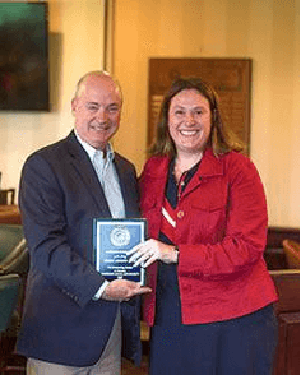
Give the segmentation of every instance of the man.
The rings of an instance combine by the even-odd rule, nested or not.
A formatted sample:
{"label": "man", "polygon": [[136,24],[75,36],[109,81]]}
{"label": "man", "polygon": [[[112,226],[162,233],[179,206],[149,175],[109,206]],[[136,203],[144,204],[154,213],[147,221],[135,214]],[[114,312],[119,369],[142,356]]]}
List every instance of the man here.
{"label": "man", "polygon": [[140,355],[138,306],[138,295],[150,291],[138,283],[123,280],[107,281],[95,269],[92,259],[92,220],[97,217],[110,218],[137,217],[139,213],[135,170],[131,163],[113,151],[109,141],[119,128],[121,104],[121,94],[119,86],[107,73],[95,71],[87,74],[79,81],[76,94],[72,102],[72,109],[75,119],[75,129],[66,138],[31,155],[24,165],[21,178],[19,199],[25,234],[28,244],[31,259],[23,321],[18,341],[18,353],[28,357],[27,374],[65,375],[70,374],[120,374],[121,322],[128,335],[124,339],[126,355],[138,361]]}

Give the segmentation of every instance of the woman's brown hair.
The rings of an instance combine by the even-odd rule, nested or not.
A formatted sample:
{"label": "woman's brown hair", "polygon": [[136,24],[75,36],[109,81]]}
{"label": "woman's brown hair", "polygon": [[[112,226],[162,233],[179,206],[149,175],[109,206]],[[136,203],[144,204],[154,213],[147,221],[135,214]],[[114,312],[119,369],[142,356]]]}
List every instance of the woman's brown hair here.
{"label": "woman's brown hair", "polygon": [[163,99],[159,121],[157,127],[157,141],[150,147],[150,155],[163,155],[176,156],[176,147],[169,133],[168,120],[168,115],[172,98],[180,92],[184,90],[191,89],[197,90],[202,95],[209,101],[211,116],[211,128],[209,137],[206,147],[212,147],[215,155],[223,154],[232,150],[240,151],[244,151],[245,149],[244,145],[238,141],[234,141],[234,136],[224,129],[218,102],[218,96],[214,89],[208,84],[201,79],[197,78],[188,78],[190,79],[179,78],[174,81]]}

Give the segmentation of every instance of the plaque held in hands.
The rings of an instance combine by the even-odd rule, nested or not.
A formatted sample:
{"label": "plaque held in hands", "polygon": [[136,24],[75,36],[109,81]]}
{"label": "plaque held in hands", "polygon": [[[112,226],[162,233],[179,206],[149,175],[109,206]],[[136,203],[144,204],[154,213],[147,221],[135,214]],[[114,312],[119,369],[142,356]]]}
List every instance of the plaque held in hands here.
{"label": "plaque held in hands", "polygon": [[111,280],[123,278],[131,281],[138,282],[142,285],[145,285],[145,269],[139,266],[134,267],[133,263],[129,263],[127,254],[134,246],[145,241],[147,230],[147,223],[146,219],[135,218],[131,219],[111,219],[95,218],[93,221],[93,258],[94,264],[98,272],[108,280]]}

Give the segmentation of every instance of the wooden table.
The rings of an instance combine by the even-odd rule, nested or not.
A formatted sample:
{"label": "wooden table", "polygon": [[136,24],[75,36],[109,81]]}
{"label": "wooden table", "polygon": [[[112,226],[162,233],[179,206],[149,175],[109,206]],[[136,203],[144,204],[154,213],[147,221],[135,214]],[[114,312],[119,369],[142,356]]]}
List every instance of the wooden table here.
{"label": "wooden table", "polygon": [[275,372],[275,375],[298,375],[300,367],[300,312],[293,312],[295,313],[281,314],[279,317],[279,344],[278,349],[277,372]]}
{"label": "wooden table", "polygon": [[19,210],[18,205],[0,205],[0,223],[19,224],[21,224],[21,216]]}

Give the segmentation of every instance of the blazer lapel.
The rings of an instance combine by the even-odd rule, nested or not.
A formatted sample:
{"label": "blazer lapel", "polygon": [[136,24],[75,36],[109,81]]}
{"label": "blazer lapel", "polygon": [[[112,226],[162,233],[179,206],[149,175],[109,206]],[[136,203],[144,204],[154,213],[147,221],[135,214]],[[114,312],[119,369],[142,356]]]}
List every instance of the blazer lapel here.
{"label": "blazer lapel", "polygon": [[73,167],[80,176],[86,188],[88,194],[90,194],[95,203],[96,206],[99,211],[99,216],[107,217],[111,216],[110,210],[107,203],[104,192],[89,157],[80,144],[77,140],[73,130],[67,138],[67,152],[69,156],[70,160],[70,171]]}
{"label": "blazer lapel", "polygon": [[203,158],[201,162],[198,170],[184,191],[183,196],[187,195],[198,187],[204,180],[213,176],[223,175],[223,163],[216,157],[215,157],[210,149],[207,149],[204,154]]}
{"label": "blazer lapel", "polygon": [[129,168],[128,162],[125,163],[118,153],[115,153],[115,166],[117,174],[118,174],[121,191],[125,206],[125,217],[139,217],[139,212],[138,191],[136,177],[134,170]]}

